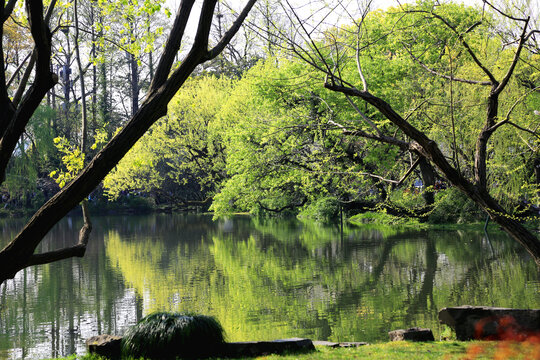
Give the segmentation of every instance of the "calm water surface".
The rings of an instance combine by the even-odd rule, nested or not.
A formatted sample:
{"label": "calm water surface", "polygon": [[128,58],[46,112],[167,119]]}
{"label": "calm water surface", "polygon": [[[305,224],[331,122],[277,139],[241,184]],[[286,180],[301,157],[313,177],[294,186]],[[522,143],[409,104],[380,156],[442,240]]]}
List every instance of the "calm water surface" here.
{"label": "calm water surface", "polygon": [[[483,232],[457,231],[400,231],[396,229],[375,229],[345,228],[342,234],[337,226],[325,226],[293,220],[258,220],[242,217],[213,222],[209,216],[181,215],[152,215],[120,217],[94,218],[94,231],[85,257],[27,269],[0,287],[0,359],[38,359],[85,353],[84,339],[101,333],[122,334],[126,328],[148,313],[165,310],[202,313],[215,316],[222,324],[230,341],[260,340],[293,337],[306,337],[319,340],[372,342],[386,340],[388,331],[413,326],[430,327],[438,338],[444,330],[437,322],[437,312],[441,307],[467,304],[511,307],[540,308],[540,286],[538,269],[525,253],[502,233],[493,232],[487,239]],[[45,251],[75,243],[81,224],[80,218],[66,218],[51,231],[40,250]],[[3,246],[23,226],[21,221],[3,219],[0,225],[0,242]]]}

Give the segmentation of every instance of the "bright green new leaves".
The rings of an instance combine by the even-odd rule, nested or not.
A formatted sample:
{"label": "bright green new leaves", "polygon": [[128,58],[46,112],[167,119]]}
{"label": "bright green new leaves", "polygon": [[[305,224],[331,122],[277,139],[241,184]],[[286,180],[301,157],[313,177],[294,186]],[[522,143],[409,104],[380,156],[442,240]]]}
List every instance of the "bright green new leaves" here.
{"label": "bright green new leaves", "polygon": [[353,163],[347,162],[345,148],[349,145],[340,138],[341,131],[329,127],[329,120],[335,115],[320,94],[327,94],[320,81],[312,78],[313,72],[298,62],[283,60],[270,59],[252,68],[236,86],[229,102],[221,114],[227,139],[227,169],[229,177],[214,199],[212,209],[219,215],[233,211],[257,212],[261,210],[277,212],[296,208],[320,197],[341,195],[345,188],[357,188],[362,180],[357,173]]}
{"label": "bright green new leaves", "polygon": [[203,193],[212,194],[225,175],[225,147],[222,136],[222,125],[218,117],[222,108],[227,102],[232,90],[232,80],[210,76],[202,76],[193,79],[176,95],[170,108],[167,123],[160,124],[162,133],[167,134],[165,147],[171,150],[166,157],[167,163],[171,170],[169,175],[176,183],[187,183],[186,174],[190,174],[196,179]]}
{"label": "bright green new leaves", "polygon": [[151,141],[154,134],[153,127],[142,139],[138,141],[128,153],[124,157],[112,172],[103,180],[104,193],[112,200],[117,198],[124,191],[150,191],[155,188],[159,188],[164,176],[160,173],[158,166],[160,158],[164,156],[163,148],[156,146],[152,146],[157,143]]}
{"label": "bright green new leaves", "polygon": [[68,183],[77,176],[84,166],[84,153],[82,153],[79,147],[73,145],[64,137],[58,137],[54,139],[54,143],[59,152],[63,154],[62,158],[62,162],[66,170],[54,170],[49,175],[59,184],[60,188],[64,187]]}
{"label": "bright green new leaves", "polygon": [[133,148],[107,177],[103,183],[109,198],[115,198],[123,191],[135,191],[152,192],[177,201],[183,201],[187,199],[202,199],[211,196],[224,176],[224,146],[220,132],[221,126],[218,121],[218,113],[230,95],[232,84],[230,80],[211,76],[204,76],[190,79],[171,102],[168,116],[154,125],[150,130]]}

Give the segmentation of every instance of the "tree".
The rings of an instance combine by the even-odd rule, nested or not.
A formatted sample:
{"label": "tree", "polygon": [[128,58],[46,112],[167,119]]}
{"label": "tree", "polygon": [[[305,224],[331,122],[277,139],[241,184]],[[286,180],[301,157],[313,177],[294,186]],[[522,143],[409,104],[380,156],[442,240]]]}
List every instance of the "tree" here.
{"label": "tree", "polygon": [[174,97],[170,106],[168,116],[156,123],[128,153],[104,180],[104,189],[110,198],[117,198],[122,192],[129,191],[143,192],[155,197],[157,203],[167,202],[173,205],[202,205],[209,201],[225,176],[225,146],[218,123],[218,114],[230,95],[232,88],[231,79],[206,75],[189,78],[181,91]]}
{"label": "tree", "polygon": [[[214,58],[218,55],[237,32],[256,0],[249,0],[232,25],[215,46],[209,49],[209,34],[217,0],[204,0],[199,17],[197,31],[191,48],[179,66],[171,71],[185,33],[187,22],[194,4],[195,0],[183,0],[179,6],[174,23],[146,96],[138,110],[128,122],[88,164],[78,176],[47,202],[36,212],[20,232],[0,253],[0,283],[12,277],[20,270],[28,266],[47,263],[75,256],[83,256],[87,245],[80,243],[69,248],[61,249],[43,254],[34,254],[35,249],[52,226],[64,216],[90,193],[155,121],[166,114],[168,103],[198,65]],[[45,12],[42,0],[26,0],[27,17],[35,47],[34,52],[35,64],[33,81],[26,91],[20,102],[14,103],[10,95],[14,91],[7,86],[4,62],[4,48],[0,57],[0,109],[3,114],[0,124],[0,181],[4,181],[7,166],[18,140],[36,109],[49,91],[58,81],[58,76],[51,72],[51,58],[52,34],[48,23],[57,1],[52,0]],[[11,0],[0,7],[0,18],[3,25],[13,13],[17,0]],[[25,88],[27,84],[22,82],[19,87]]]}
{"label": "tree", "polygon": [[[303,44],[289,40],[287,45],[300,58],[325,74],[324,86],[330,90],[351,98],[361,100],[407,139],[407,147],[413,153],[430,161],[445,179],[477,204],[514,239],[522,245],[540,266],[540,241],[503,207],[493,195],[498,185],[488,174],[497,174],[491,159],[499,152],[511,151],[511,148],[495,143],[495,136],[505,129],[514,129],[527,138],[524,142],[536,149],[538,145],[538,132],[520,124],[514,118],[514,110],[529,96],[539,89],[536,87],[515,99],[508,90],[517,79],[518,69],[526,68],[530,61],[537,61],[527,49],[540,31],[530,27],[531,17],[513,17],[484,0],[484,9],[467,13],[452,12],[452,5],[446,6],[433,2],[420,2],[414,6],[405,6],[393,11],[398,13],[393,26],[385,30],[382,38],[394,38],[403,23],[401,19],[413,19],[412,24],[402,28],[412,32],[417,31],[409,44],[405,43],[393,48],[382,65],[392,62],[396,54],[407,54],[422,68],[436,79],[446,79],[440,90],[448,95],[449,112],[445,116],[445,124],[452,140],[450,144],[430,136],[424,113],[416,111],[424,106],[425,102],[404,107],[397,101],[385,98],[384,94],[378,95],[368,86],[370,73],[364,72],[362,65],[366,60],[364,50],[372,46],[369,40],[377,42],[377,38],[368,40],[362,47],[359,42],[352,46],[354,56],[349,54],[351,47],[340,46],[331,32],[317,42],[301,20],[297,25],[306,38]],[[455,88],[459,85],[470,88],[469,94],[483,97],[484,114],[474,113],[474,118],[460,115],[455,109]],[[510,49],[504,49],[503,44],[492,37],[483,38],[483,30],[495,35],[498,23],[497,16],[520,30]],[[469,120],[473,125],[469,129],[477,135],[465,139],[473,142],[465,147],[458,147],[456,139],[458,125],[467,125]],[[439,48],[439,57],[430,58],[438,68],[430,67],[419,53],[414,53],[423,47]],[[358,77],[348,79],[342,71],[346,59],[357,61]],[[450,35],[438,42],[427,36],[446,31]],[[464,61],[468,63],[463,77],[456,73],[456,66]],[[364,133],[363,136],[384,141],[381,135],[376,133]],[[357,34],[361,34],[364,22],[356,23]],[[403,116],[399,113],[408,108],[414,116]],[[443,59],[449,62],[449,67],[442,66]],[[360,89],[355,86],[356,81],[362,84]],[[472,149],[471,155],[466,153],[466,149]],[[479,26],[486,22],[486,27]]]}

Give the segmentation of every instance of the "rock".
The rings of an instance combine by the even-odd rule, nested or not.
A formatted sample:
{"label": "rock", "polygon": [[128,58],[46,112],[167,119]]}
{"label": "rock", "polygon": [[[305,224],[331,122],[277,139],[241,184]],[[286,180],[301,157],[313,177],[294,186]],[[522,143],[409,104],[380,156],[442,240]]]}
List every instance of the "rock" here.
{"label": "rock", "polygon": [[364,342],[341,342],[343,343],[339,343],[339,347],[345,348],[358,347],[362,346],[369,345],[368,343]]}
{"label": "rock", "polygon": [[121,354],[121,343],[122,337],[105,334],[101,335],[94,336],[86,340],[86,345],[90,354],[95,354],[109,358],[119,358]]}
{"label": "rock", "polygon": [[339,342],[341,343],[336,342],[322,341],[313,341],[314,346],[324,346],[332,348],[342,347],[343,348],[357,347],[367,345],[369,344],[365,342]]}
{"label": "rock", "polygon": [[340,346],[340,343],[335,342],[323,341],[314,341],[312,342],[314,346],[324,346],[332,348],[336,348]]}
{"label": "rock", "polygon": [[[246,342],[225,343],[218,349],[208,356],[225,357],[252,357],[273,354],[296,353],[314,351],[315,349],[313,343],[310,339],[294,338],[286,339],[270,341]],[[106,335],[99,335],[87,339],[86,343],[89,353],[95,354],[113,359],[120,358],[121,352],[121,342],[122,338],[118,336]]]}
{"label": "rock", "polygon": [[290,339],[286,339],[270,341],[248,342],[242,342],[228,343],[224,344],[221,356],[230,357],[252,357],[270,354],[276,354],[293,353],[314,351],[315,349],[313,343],[310,339],[292,338]]}
{"label": "rock", "polygon": [[507,340],[524,341],[530,336],[536,336],[540,335],[540,310],[528,309],[519,309],[488,307],[465,306],[445,308],[439,311],[439,318],[440,322],[449,326],[456,332],[456,336],[458,340],[470,340],[474,339],[495,340]]}
{"label": "rock", "polygon": [[405,329],[407,330],[401,329],[388,332],[391,341],[400,341],[404,340],[415,341],[419,342],[422,341],[434,341],[434,337],[432,331],[429,329],[425,329],[416,327]]}

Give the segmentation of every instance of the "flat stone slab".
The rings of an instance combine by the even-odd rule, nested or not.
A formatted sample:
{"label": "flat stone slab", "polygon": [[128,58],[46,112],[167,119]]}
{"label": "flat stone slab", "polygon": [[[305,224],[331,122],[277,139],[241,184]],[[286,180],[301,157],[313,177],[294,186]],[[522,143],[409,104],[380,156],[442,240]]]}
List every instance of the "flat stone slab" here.
{"label": "flat stone slab", "polygon": [[275,354],[294,353],[314,351],[315,349],[313,343],[310,339],[296,338],[289,339],[285,339],[270,341],[246,342],[236,342],[224,344],[221,356],[232,357],[250,357],[261,356],[269,354]]}
{"label": "flat stone slab", "polygon": [[444,308],[439,311],[439,321],[449,326],[456,332],[456,336],[458,340],[471,340],[475,339],[484,340],[507,340],[524,341],[530,336],[536,336],[540,335],[540,310],[536,309],[518,309],[491,307],[472,306],[464,306]]}
{"label": "flat stone slab", "polygon": [[[242,342],[225,343],[216,353],[210,356],[229,357],[233,358],[238,357],[252,357],[270,354],[299,353],[312,351],[316,350],[311,339],[295,338],[270,341]],[[104,334],[92,337],[86,340],[88,352],[109,358],[119,358],[121,354],[121,337]]]}
{"label": "flat stone slab", "polygon": [[370,345],[366,342],[341,342],[340,344],[339,342],[339,347],[345,348],[358,347],[368,345]]}
{"label": "flat stone slab", "polygon": [[105,334],[101,335],[94,336],[86,340],[86,344],[89,353],[95,354],[109,358],[119,358],[121,354],[121,343],[122,337]]}
{"label": "flat stone slab", "polygon": [[323,346],[332,348],[336,348],[339,347],[340,343],[336,342],[324,341],[314,341],[312,342],[314,346]]}
{"label": "flat stone slab", "polygon": [[400,329],[388,332],[391,341],[404,341],[404,340],[421,342],[426,341],[434,341],[434,337],[432,332],[430,329],[426,329],[417,327],[406,329]]}
{"label": "flat stone slab", "polygon": [[332,348],[336,348],[341,347],[343,348],[356,347],[367,345],[369,344],[365,342],[339,342],[319,341],[313,341],[313,345],[318,346],[324,346]]}

